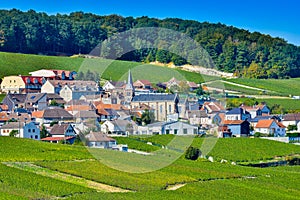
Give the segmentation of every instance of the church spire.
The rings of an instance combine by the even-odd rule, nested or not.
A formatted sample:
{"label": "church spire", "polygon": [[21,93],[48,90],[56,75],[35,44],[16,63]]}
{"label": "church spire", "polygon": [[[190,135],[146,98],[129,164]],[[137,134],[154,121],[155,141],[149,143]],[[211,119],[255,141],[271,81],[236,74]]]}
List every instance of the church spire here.
{"label": "church spire", "polygon": [[128,72],[128,79],[127,81],[126,88],[124,89],[129,90],[134,90],[132,77],[130,68]]}

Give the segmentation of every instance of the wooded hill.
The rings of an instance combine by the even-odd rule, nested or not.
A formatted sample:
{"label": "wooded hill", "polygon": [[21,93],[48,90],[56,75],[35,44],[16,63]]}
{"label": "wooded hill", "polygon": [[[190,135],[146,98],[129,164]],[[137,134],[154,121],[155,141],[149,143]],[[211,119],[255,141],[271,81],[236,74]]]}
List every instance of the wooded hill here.
{"label": "wooded hill", "polygon": [[[124,17],[116,15],[100,16],[88,13],[76,12],[66,15],[59,14],[53,15],[48,15],[45,13],[38,13],[32,10],[24,12],[15,9],[11,10],[0,10],[0,51],[41,54],[58,55],[87,54],[100,43],[114,34],[135,28],[146,27],[161,27],[177,31],[188,35],[200,44],[209,54],[211,58],[207,58],[201,65],[212,68],[213,62],[217,69],[227,72],[234,72],[240,76],[254,78],[277,78],[300,77],[300,47],[288,43],[284,40],[280,38],[276,38],[256,32],[251,33],[248,31],[221,24],[216,24],[171,18],[161,20],[159,19],[144,17],[135,18],[131,17]],[[141,61],[145,62],[158,61],[164,63],[172,62],[176,65],[182,65],[188,61],[175,54],[158,48],[145,48],[130,52],[117,58],[122,60]],[[109,46],[110,52],[99,51],[103,57],[112,58],[112,52],[118,51],[122,51],[121,46]],[[189,47],[183,47],[180,51],[187,55]],[[142,38],[139,42],[143,42]]]}

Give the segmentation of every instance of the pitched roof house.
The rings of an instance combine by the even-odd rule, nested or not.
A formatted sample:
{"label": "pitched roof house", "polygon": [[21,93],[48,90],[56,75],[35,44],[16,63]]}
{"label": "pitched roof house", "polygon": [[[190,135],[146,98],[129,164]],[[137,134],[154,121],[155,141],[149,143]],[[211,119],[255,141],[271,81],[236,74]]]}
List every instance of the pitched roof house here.
{"label": "pitched roof house", "polygon": [[32,75],[30,76],[37,76],[44,77],[48,79],[65,80],[74,80],[75,76],[77,73],[75,71],[59,70],[49,70],[44,69],[40,70],[34,71],[28,73]]}
{"label": "pitched roof house", "polygon": [[47,98],[45,93],[30,93],[28,94],[27,94],[25,102],[25,109],[31,112],[37,110],[45,110],[43,109],[47,108]]}
{"label": "pitched roof house", "polygon": [[24,93],[31,93],[40,92],[41,90],[42,85],[44,84],[46,80],[44,77],[32,76],[25,76],[19,75],[21,76],[8,76],[4,77],[2,82],[1,83],[1,88],[2,92],[7,93],[15,93],[19,94]]}
{"label": "pitched roof house", "polygon": [[247,120],[251,119],[251,116],[249,112],[241,108],[234,108],[226,112],[225,120]]}
{"label": "pitched roof house", "polygon": [[25,106],[25,102],[27,95],[28,94],[7,94],[3,100],[2,103],[7,105],[8,106],[8,110],[11,111],[12,111],[16,108],[20,108],[20,107],[24,108]]}
{"label": "pitched roof house", "polygon": [[72,115],[67,111],[62,108],[58,107],[50,107],[42,111],[36,111],[32,112],[32,117],[36,118],[36,121],[41,123],[42,124],[46,124],[50,123],[54,121],[63,122],[73,122],[73,115]]}
{"label": "pitched roof house", "polygon": [[47,137],[40,140],[53,143],[57,143],[61,141],[67,142],[71,144],[73,144],[76,136],[76,133],[72,125],[70,124],[54,124],[50,131],[50,137]]}
{"label": "pitched roof house", "polygon": [[110,149],[117,145],[117,144],[116,140],[112,138],[101,132],[91,132],[85,136],[86,141],[86,145],[89,147],[100,148]]}
{"label": "pitched roof house", "polygon": [[228,127],[228,130],[230,130],[232,134],[232,136],[236,137],[240,137],[247,136],[250,134],[250,123],[248,121],[240,120],[225,120],[224,123],[224,125]]}
{"label": "pitched roof house", "polygon": [[27,138],[36,140],[40,140],[40,130],[39,125],[34,122],[22,123],[24,122],[11,122],[4,125],[0,128],[0,136],[10,136],[11,131],[15,130],[18,133],[14,136],[16,137]]}
{"label": "pitched roof house", "polygon": [[284,137],[286,133],[286,127],[281,123],[273,119],[268,119],[270,120],[259,120],[254,129],[255,132],[259,132],[265,134],[274,134],[274,137]]}

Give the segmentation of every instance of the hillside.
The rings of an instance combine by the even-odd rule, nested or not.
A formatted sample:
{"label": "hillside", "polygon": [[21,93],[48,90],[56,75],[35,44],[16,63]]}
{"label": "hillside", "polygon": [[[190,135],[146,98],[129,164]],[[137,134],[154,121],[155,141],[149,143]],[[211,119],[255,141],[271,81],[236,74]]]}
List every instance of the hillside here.
{"label": "hillside", "polygon": [[[299,154],[300,146],[259,139],[242,138],[220,139],[210,154],[215,158],[216,162],[209,162],[203,158],[196,161],[186,160],[183,156],[170,165],[158,170],[146,173],[130,173],[116,170],[107,166],[89,154],[85,147],[46,143],[25,139],[6,137],[0,137],[0,192],[0,199],[155,199],[199,199],[199,197],[209,199],[259,199],[263,197],[269,199],[296,199],[300,194],[298,189],[300,185],[299,178],[300,166],[287,166],[264,168],[256,168],[230,164],[231,161],[242,162],[249,162],[264,161],[282,156],[286,158],[291,158],[291,154]],[[145,141],[151,141],[157,144],[166,144],[172,139],[170,135],[158,136],[141,138],[144,142],[135,140],[132,147],[141,147],[140,143],[146,145]],[[203,138],[195,138],[193,145],[200,147],[203,142]],[[227,159],[229,163],[220,163],[220,159]],[[93,149],[100,153],[106,150],[100,149]],[[125,152],[118,152],[124,156]]]}
{"label": "hillside", "polygon": [[55,69],[80,71],[85,72],[88,70],[98,72],[101,76],[102,79],[111,80],[126,80],[128,70],[131,69],[134,80],[141,79],[145,79],[149,80],[153,83],[155,83],[167,81],[174,77],[180,80],[186,80],[198,83],[218,79],[218,77],[209,76],[191,72],[166,67],[127,61],[114,60],[95,58],[66,57],[60,56],[46,56],[26,54],[0,52],[0,79],[5,76],[14,75],[28,75],[29,72],[41,69]]}
{"label": "hillside", "polygon": [[[147,27],[159,27],[164,28],[185,34],[193,39],[205,49],[210,56],[204,56],[199,59],[199,54],[193,54],[189,52],[193,47],[186,45],[182,45],[184,41],[171,37],[175,44],[169,44],[167,40],[169,36],[163,33],[153,38],[153,32],[147,33],[143,32],[137,36],[134,40],[126,41],[126,48],[139,46],[148,42],[152,39],[153,47],[149,48],[144,48],[129,52],[120,56],[119,53],[125,50],[121,43],[115,43],[105,42],[98,46],[99,50],[96,54],[106,58],[112,58],[118,55],[116,58],[124,60],[151,62],[156,61],[164,63],[172,62],[176,65],[181,65],[189,62],[193,63],[198,62],[205,67],[215,67],[221,71],[232,72],[239,76],[254,78],[275,78],[300,77],[300,47],[287,43],[284,39],[276,38],[256,32],[251,32],[222,24],[214,24],[206,22],[168,18],[163,20],[146,17],[132,18],[134,17],[124,17],[116,15],[100,16],[89,13],[75,12],[68,15],[64,14],[50,15],[43,13],[38,13],[32,10],[24,12],[14,9],[12,10],[0,10],[0,51],[54,55],[60,55],[87,54],[101,42],[115,34],[136,28]],[[164,50],[171,46],[175,52],[179,52],[187,56],[187,60],[175,54]]]}

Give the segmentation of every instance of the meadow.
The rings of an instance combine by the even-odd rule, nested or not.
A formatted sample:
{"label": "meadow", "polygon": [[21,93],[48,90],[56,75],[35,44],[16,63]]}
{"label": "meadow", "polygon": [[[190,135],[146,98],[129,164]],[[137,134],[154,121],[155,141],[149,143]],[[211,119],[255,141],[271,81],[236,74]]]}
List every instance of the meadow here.
{"label": "meadow", "polygon": [[[0,178],[0,199],[52,199],[56,198],[75,199],[195,199],[203,198],[214,199],[226,198],[235,199],[258,199],[262,198],[283,199],[297,199],[300,194],[298,189],[300,185],[300,166],[290,166],[271,168],[255,168],[229,164],[232,162],[266,160],[279,156],[285,156],[300,153],[300,146],[259,139],[241,138],[219,139],[209,155],[214,157],[215,163],[201,158],[195,161],[187,160],[182,156],[170,165],[152,172],[142,173],[130,173],[113,169],[107,166],[100,161],[93,158],[87,151],[85,147],[46,143],[18,138],[0,137]],[[55,176],[49,177],[35,173],[34,169],[29,171],[7,166],[8,162],[14,162],[22,167],[22,162],[33,163],[46,169],[52,173],[58,172],[92,181],[106,185],[129,190],[129,192],[123,193],[98,192],[88,186],[79,185],[75,183],[59,180]],[[132,140],[138,142],[131,144],[133,148],[139,148],[139,143],[152,142],[156,148],[160,145],[166,145],[175,137],[170,135],[163,136],[123,138],[124,142]],[[192,146],[201,148],[205,142],[203,138],[195,138]],[[173,191],[168,189],[180,184],[184,186]],[[220,159],[227,159],[228,163],[219,163]]]}

